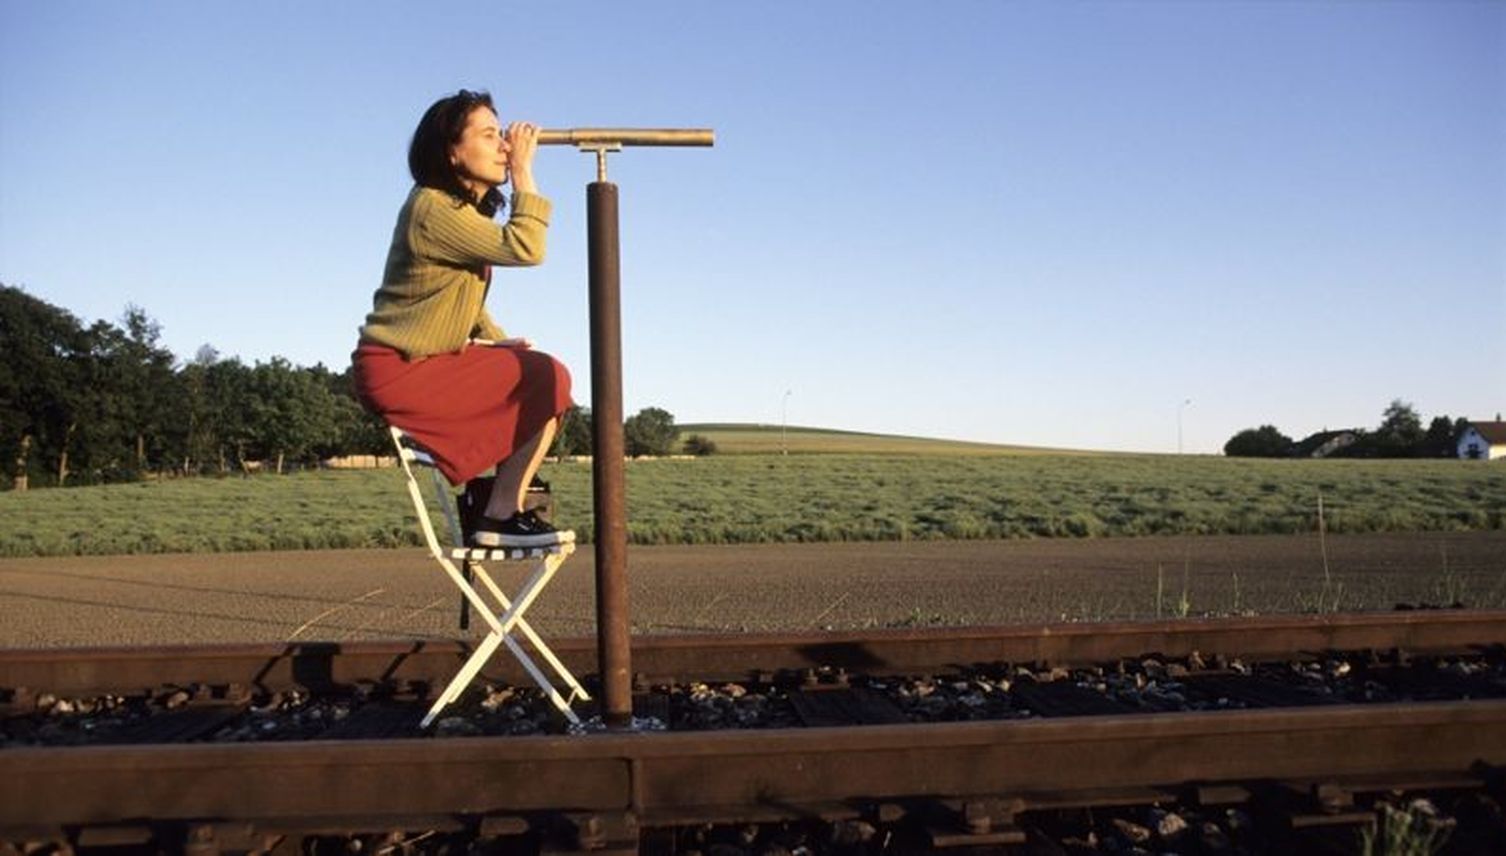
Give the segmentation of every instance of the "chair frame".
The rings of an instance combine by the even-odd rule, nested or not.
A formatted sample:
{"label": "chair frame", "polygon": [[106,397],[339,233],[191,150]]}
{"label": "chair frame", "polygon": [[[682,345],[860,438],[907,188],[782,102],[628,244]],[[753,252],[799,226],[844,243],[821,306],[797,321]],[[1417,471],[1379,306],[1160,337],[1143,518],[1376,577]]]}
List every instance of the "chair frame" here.
{"label": "chair frame", "polygon": [[[420,726],[427,729],[445,707],[456,700],[503,643],[565,718],[577,726],[581,722],[570,706],[575,700],[590,701],[591,697],[527,622],[524,614],[575,548],[573,541],[542,548],[465,548],[454,494],[428,451],[398,427],[388,426],[407,484],[408,492],[430,553],[462,595],[461,628],[467,627],[465,607],[473,608],[491,628],[433,704]],[[533,559],[535,568],[511,601],[487,572],[484,562]],[[428,467],[452,543],[460,545],[446,550],[439,542],[414,466]],[[569,690],[568,697],[561,694],[512,634],[519,631]],[[501,608],[501,616],[489,605],[470,580],[479,579]],[[464,571],[455,563],[461,561]]]}

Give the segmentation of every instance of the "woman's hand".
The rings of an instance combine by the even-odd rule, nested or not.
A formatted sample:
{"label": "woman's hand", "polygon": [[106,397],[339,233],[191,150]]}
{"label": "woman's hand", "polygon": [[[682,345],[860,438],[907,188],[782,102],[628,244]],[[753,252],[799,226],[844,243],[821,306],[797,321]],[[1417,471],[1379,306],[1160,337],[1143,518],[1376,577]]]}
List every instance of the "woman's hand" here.
{"label": "woman's hand", "polygon": [[495,347],[529,349],[533,349],[534,345],[533,340],[522,337],[514,337],[497,340],[473,337],[467,341],[469,345],[477,347]]}
{"label": "woman's hand", "polygon": [[505,138],[508,145],[508,156],[509,171],[514,192],[538,193],[532,174],[532,164],[538,143],[539,125],[527,122],[514,122],[509,124],[505,132]]}

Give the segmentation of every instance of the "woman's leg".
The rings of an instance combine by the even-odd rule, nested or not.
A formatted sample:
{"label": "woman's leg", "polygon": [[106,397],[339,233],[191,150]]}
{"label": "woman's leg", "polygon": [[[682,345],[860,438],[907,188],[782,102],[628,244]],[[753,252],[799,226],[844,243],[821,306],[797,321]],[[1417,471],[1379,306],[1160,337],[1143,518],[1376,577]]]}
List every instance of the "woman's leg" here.
{"label": "woman's leg", "polygon": [[523,510],[528,486],[537,472],[555,437],[558,421],[557,416],[547,421],[539,432],[530,440],[517,448],[514,453],[498,466],[496,481],[484,512],[485,516],[500,520],[504,520]]}

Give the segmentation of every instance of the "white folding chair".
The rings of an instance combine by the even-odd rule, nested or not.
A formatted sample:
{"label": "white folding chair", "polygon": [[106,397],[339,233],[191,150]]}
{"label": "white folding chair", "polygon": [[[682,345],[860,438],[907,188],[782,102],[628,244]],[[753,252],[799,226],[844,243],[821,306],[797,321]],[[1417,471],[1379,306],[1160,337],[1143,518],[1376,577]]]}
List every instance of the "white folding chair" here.
{"label": "white folding chair", "polygon": [[[461,694],[500,645],[504,643],[562,714],[575,726],[581,722],[570,706],[577,699],[589,701],[590,696],[525,620],[523,615],[575,548],[573,541],[542,548],[468,548],[464,542],[454,495],[430,454],[411,437],[396,427],[389,428],[428,550],[463,595],[463,604],[469,604],[491,628],[422,720],[421,727],[427,728],[444,708]],[[509,600],[484,567],[485,561],[534,560],[536,566],[513,600]],[[415,465],[429,468],[439,504],[453,543],[457,545],[446,551],[439,542],[414,470]],[[563,697],[511,633],[518,630],[570,691]],[[502,613],[499,617],[471,583],[472,577],[479,579],[501,607]],[[456,566],[455,559],[464,563],[465,572]]]}

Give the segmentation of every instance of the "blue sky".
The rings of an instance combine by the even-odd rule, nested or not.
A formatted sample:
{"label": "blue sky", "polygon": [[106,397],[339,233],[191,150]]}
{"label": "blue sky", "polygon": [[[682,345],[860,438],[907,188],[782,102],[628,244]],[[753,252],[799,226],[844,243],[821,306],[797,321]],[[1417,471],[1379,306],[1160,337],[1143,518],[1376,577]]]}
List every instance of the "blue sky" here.
{"label": "blue sky", "polygon": [[[1215,453],[1236,430],[1270,422],[1295,437],[1326,427],[1373,426],[1392,397],[1411,401],[1422,414],[1490,418],[1506,404],[1506,2],[678,3],[137,3],[0,0],[0,279],[93,321],[138,304],[162,324],[164,343],[183,359],[207,342],[227,355],[344,367],[381,272],[395,214],[407,191],[406,142],[426,105],[461,86],[490,89],[507,119],[571,126],[714,127],[715,149],[625,151],[609,161],[621,193],[626,407],[663,406],[683,421],[748,421],[795,424],[1022,444],[1157,451],[1185,450]],[[558,147],[540,152],[535,174],[556,207],[545,266],[498,272],[489,306],[511,334],[528,336],[574,368],[580,401],[589,403],[584,199],[592,158]]]}

